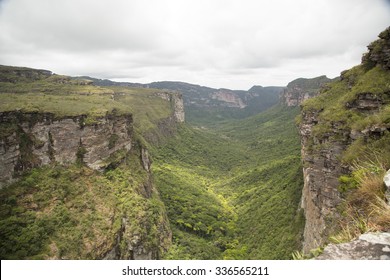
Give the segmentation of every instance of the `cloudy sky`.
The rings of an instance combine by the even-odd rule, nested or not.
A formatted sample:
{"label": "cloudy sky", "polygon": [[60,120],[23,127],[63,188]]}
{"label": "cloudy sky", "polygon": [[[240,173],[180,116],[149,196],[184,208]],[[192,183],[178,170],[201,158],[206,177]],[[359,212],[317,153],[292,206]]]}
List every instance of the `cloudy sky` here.
{"label": "cloudy sky", "polygon": [[247,89],[254,85],[284,85],[298,77],[310,78],[324,74],[334,78],[343,70],[360,63],[361,56],[370,42],[376,39],[378,34],[390,25],[390,0],[206,0],[5,0],[0,0],[0,64],[47,69],[59,74],[74,75],[85,75],[116,80],[146,83],[165,80],[183,81],[218,88]]}

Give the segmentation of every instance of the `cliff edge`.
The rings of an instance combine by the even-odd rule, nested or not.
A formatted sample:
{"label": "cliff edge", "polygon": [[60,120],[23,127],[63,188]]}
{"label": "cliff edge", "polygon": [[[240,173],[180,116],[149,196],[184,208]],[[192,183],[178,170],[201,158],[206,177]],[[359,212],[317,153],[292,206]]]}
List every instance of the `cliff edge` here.
{"label": "cliff edge", "polygon": [[164,205],[155,186],[151,167],[152,161],[148,149],[151,144],[144,140],[152,136],[159,138],[168,133],[172,134],[184,120],[183,100],[180,93],[161,90],[112,86],[104,87],[93,85],[92,81],[54,74],[49,71],[18,67],[0,66],[0,167],[0,216],[1,220],[0,255],[2,259],[159,259],[168,249],[172,241],[172,234]]}
{"label": "cliff edge", "polygon": [[340,80],[328,84],[317,97],[310,99],[303,103],[299,128],[301,136],[304,183],[302,198],[302,207],[305,213],[306,221],[303,248],[305,252],[329,242],[329,236],[335,236],[340,237],[341,232],[352,237],[369,230],[390,231],[389,211],[385,204],[385,188],[383,182],[383,175],[390,166],[390,74],[389,67],[390,27],[379,35],[379,40],[370,44],[368,53],[364,55],[361,64],[349,70],[342,72]]}

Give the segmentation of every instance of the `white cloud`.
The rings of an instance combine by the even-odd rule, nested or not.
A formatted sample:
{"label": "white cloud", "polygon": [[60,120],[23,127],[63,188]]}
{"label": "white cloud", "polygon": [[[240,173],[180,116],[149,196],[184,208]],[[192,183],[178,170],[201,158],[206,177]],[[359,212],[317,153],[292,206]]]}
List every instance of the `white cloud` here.
{"label": "white cloud", "polygon": [[390,6],[385,0],[294,0],[196,0],[106,0],[102,1],[82,0],[5,0],[0,3],[0,63],[49,69],[57,73],[73,75],[88,75],[140,82],[149,82],[159,80],[179,80],[216,87],[247,88],[254,84],[271,85],[284,85],[298,77],[311,77],[323,74],[334,76],[343,70],[359,63],[361,54],[366,51],[366,45],[375,39],[378,34],[390,24]]}

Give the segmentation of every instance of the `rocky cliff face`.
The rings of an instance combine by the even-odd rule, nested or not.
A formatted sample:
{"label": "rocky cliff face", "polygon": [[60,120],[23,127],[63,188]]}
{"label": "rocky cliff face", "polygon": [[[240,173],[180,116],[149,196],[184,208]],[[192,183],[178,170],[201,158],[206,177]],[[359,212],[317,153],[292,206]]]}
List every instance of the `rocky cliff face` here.
{"label": "rocky cliff face", "polygon": [[66,164],[73,163],[77,161],[83,162],[92,169],[101,169],[109,164],[105,160],[115,153],[121,150],[127,153],[131,148],[133,136],[132,115],[127,115],[123,116],[107,115],[106,117],[97,119],[93,124],[86,123],[86,116],[66,117],[57,120],[52,114],[9,112],[0,112],[0,121],[9,125],[12,129],[7,134],[2,137],[0,144],[1,157],[0,160],[0,184],[4,185],[11,180],[17,175],[31,168],[53,163]]}
{"label": "rocky cliff face", "polygon": [[211,98],[226,103],[225,107],[230,107],[243,108],[247,106],[240,97],[235,94],[232,91],[221,89],[211,94]]}
{"label": "rocky cliff face", "polygon": [[[336,213],[336,208],[340,201],[340,194],[337,188],[339,176],[346,172],[339,160],[341,153],[345,150],[348,140],[337,141],[326,138],[319,138],[313,135],[313,129],[318,122],[317,113],[303,112],[303,120],[300,126],[301,141],[302,147],[302,154],[304,182],[301,205],[305,212],[305,216],[306,220],[304,232],[304,241],[303,250],[307,252],[322,245],[327,239],[328,234],[333,229],[328,219]],[[333,134],[338,136],[341,132],[334,128]]]}
{"label": "rocky cliff face", "polygon": [[[152,176],[152,160],[147,149],[153,143],[148,140],[172,135],[179,124],[185,121],[183,101],[181,94],[177,92],[122,87],[106,88],[92,85],[90,80],[54,75],[50,71],[16,67],[0,66],[0,99],[5,100],[0,109],[0,176],[1,232],[13,225],[16,231],[9,231],[0,238],[1,247],[0,254],[3,259],[13,258],[88,259],[158,259],[171,246],[172,234],[167,216]],[[35,98],[40,106],[31,106],[28,98]],[[39,242],[30,242],[32,236],[39,236]],[[14,208],[23,213],[18,218]],[[16,241],[18,237],[29,242]]]}
{"label": "rocky cliff face", "polygon": [[[369,48],[370,52],[363,57],[363,64],[341,73],[341,80],[329,84],[318,97],[309,100],[303,104],[300,126],[304,180],[304,186],[302,196],[302,207],[305,213],[306,220],[303,249],[307,252],[327,242],[329,235],[334,229],[340,216],[337,208],[345,197],[345,194],[340,186],[340,176],[351,174],[355,162],[369,162],[380,161],[383,166],[388,165],[388,144],[390,125],[388,118],[388,113],[390,101],[390,74],[388,70],[388,49],[390,38],[388,30],[381,34],[380,40],[371,44]],[[299,103],[299,98],[285,101],[291,105]]]}
{"label": "rocky cliff face", "polygon": [[184,102],[182,96],[182,94],[178,92],[157,92],[155,95],[160,97],[161,98],[170,102],[172,107],[173,113],[173,120],[177,123],[183,123],[185,120]]}
{"label": "rocky cliff face", "polygon": [[298,106],[308,99],[317,96],[320,92],[321,87],[333,80],[331,80],[325,76],[320,76],[315,78],[310,79],[300,78],[293,81],[289,83],[282,93],[280,98],[282,103],[288,106]]}
{"label": "rocky cliff face", "polygon": [[[5,186],[19,179],[25,172],[34,168],[47,165],[56,166],[68,166],[76,162],[95,170],[101,170],[105,168],[114,168],[127,158],[133,158],[133,172],[137,173],[139,183],[124,201],[134,200],[134,206],[142,202],[146,205],[159,201],[159,195],[152,181],[151,166],[151,159],[147,149],[134,141],[132,114],[120,115],[112,114],[96,119],[90,124],[84,115],[79,116],[58,118],[49,113],[25,113],[15,112],[0,112],[0,122],[8,125],[8,130],[2,130],[2,136],[0,144],[0,171],[1,185]],[[97,209],[102,209],[103,213],[98,210],[96,215],[104,214],[109,221],[120,221],[120,227],[114,238],[103,235],[96,243],[88,244],[79,258],[85,258],[89,253],[98,258],[113,259],[158,259],[170,246],[172,235],[167,217],[163,206],[154,206],[161,208],[156,214],[145,215],[141,206],[137,209],[111,208],[108,200],[106,205],[95,204]],[[109,222],[105,229],[94,229],[95,234],[104,234],[98,230],[114,231],[117,223]],[[52,258],[63,258],[55,248],[49,255]],[[137,165],[141,165],[144,171],[137,171]],[[182,120],[182,116],[177,112],[177,121]],[[77,203],[69,199],[70,206]],[[88,190],[79,190],[80,194]],[[23,198],[25,194],[18,194]],[[34,209],[36,211],[50,211]],[[130,182],[135,179],[128,178]],[[181,102],[177,100],[174,104]]]}

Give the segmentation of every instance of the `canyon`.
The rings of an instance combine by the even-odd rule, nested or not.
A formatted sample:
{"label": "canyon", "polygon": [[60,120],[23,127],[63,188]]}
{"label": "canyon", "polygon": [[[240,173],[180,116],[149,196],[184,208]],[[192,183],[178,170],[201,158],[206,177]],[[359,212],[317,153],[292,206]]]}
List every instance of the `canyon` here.
{"label": "canyon", "polygon": [[[388,173],[390,166],[390,126],[389,122],[390,90],[390,31],[389,27],[369,46],[361,64],[343,72],[335,80],[322,76],[310,79],[299,78],[282,87],[253,87],[247,91],[208,88],[181,82],[158,82],[147,84],[119,83],[87,77],[71,77],[54,74],[50,71],[8,66],[0,66],[0,157],[1,243],[0,256],[7,259],[289,259],[296,250],[307,256],[334,241],[343,244],[327,246],[319,259],[384,259],[388,257],[389,206]],[[379,250],[360,254],[366,245]],[[378,231],[373,235],[360,235],[368,231]]]}

